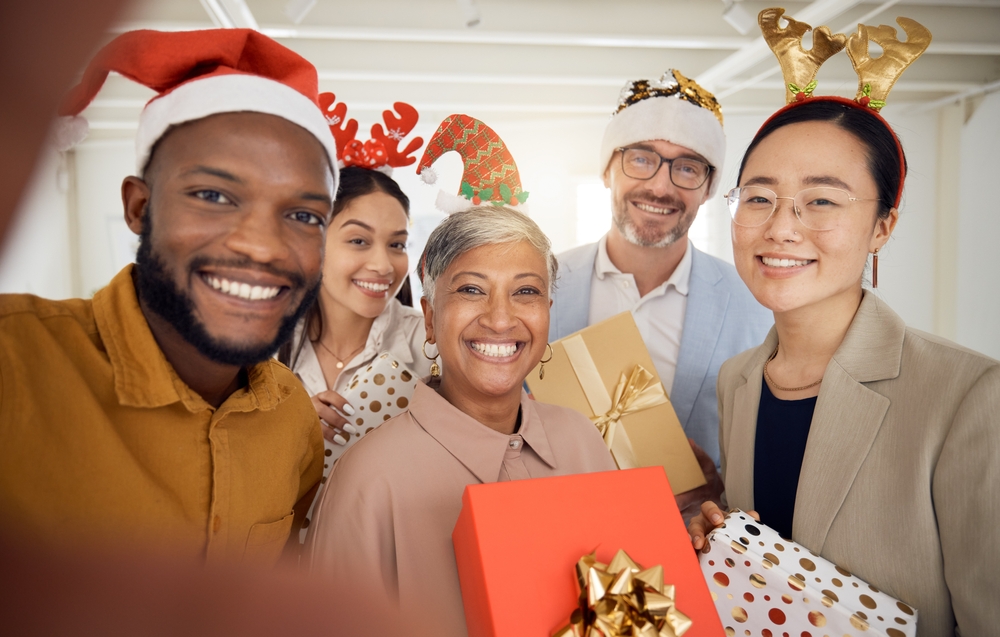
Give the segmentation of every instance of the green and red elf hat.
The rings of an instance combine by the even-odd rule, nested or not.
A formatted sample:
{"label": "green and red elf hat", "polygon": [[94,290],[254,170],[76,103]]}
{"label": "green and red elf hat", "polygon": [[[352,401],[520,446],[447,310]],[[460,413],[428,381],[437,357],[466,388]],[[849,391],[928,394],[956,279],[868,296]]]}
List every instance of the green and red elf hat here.
{"label": "green and red elf hat", "polygon": [[[814,29],[809,25],[784,15],[786,26],[782,27],[779,22],[785,11],[781,8],[769,8],[759,12],[758,21],[763,37],[778,59],[785,82],[786,94],[786,105],[774,113],[761,127],[766,127],[775,117],[788,110],[811,101],[833,102],[868,111],[888,129],[895,140],[900,160],[901,180],[892,207],[899,207],[906,174],[906,164],[902,146],[896,133],[879,112],[884,107],[890,90],[903,71],[926,50],[932,39],[930,31],[914,20],[904,17],[896,19],[907,35],[906,42],[899,41],[895,28],[885,25],[876,27],[860,24],[857,31],[849,36],[842,34],[831,34],[827,26]],[[857,92],[854,99],[831,95],[814,96],[817,71],[825,61],[845,48],[859,79]],[[869,41],[877,43],[883,49],[883,55],[873,58],[869,53]],[[802,36],[813,29],[813,46],[807,51],[802,45]]]}
{"label": "green and red elf hat", "polygon": [[454,114],[445,119],[427,144],[416,171],[425,183],[435,184],[437,176],[431,165],[446,152],[455,151],[462,156],[464,167],[462,181],[457,195],[450,195],[441,190],[436,201],[437,208],[448,214],[470,209],[475,206],[485,204],[504,205],[523,212],[529,193],[522,189],[518,170],[513,157],[500,137],[485,123],[468,115]]}

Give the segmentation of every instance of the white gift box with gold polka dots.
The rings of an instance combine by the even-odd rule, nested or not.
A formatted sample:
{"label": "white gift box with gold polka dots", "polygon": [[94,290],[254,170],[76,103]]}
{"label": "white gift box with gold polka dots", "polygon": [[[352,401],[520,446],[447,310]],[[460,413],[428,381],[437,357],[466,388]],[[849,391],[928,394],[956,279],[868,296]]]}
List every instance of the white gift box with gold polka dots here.
{"label": "white gift box with gold polka dots", "polygon": [[387,420],[403,412],[408,406],[418,380],[417,375],[397,360],[389,352],[380,354],[366,367],[356,373],[349,382],[343,396],[357,411],[350,418],[351,424],[355,426],[359,433],[352,434],[342,449],[346,450],[366,434]]}
{"label": "white gift box with gold polka dots", "polygon": [[840,637],[844,636],[887,637],[911,637],[916,635],[917,611],[882,592],[843,569],[789,540],[739,510],[729,513],[723,525],[711,532],[700,556],[700,563],[727,635],[731,637],[746,636],[771,637]]}

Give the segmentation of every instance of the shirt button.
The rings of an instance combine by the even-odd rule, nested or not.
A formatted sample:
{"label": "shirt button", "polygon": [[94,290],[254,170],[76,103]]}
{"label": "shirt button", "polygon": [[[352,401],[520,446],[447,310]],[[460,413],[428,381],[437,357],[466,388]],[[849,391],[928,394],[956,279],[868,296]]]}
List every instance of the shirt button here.
{"label": "shirt button", "polygon": [[631,286],[630,285],[628,281],[622,281],[622,283],[623,287],[627,288]]}
{"label": "shirt button", "polygon": [[510,448],[515,450],[519,448],[521,443],[520,440],[516,439],[511,439],[509,442],[509,446]]}

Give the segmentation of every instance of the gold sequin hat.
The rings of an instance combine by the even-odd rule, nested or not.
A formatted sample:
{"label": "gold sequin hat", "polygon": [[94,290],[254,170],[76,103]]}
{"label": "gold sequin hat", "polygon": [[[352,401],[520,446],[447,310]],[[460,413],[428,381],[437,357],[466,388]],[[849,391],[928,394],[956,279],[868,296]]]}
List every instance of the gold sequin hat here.
{"label": "gold sequin hat", "polygon": [[[715,168],[714,176],[721,172],[725,154],[725,136],[723,130],[723,118],[720,105],[712,94],[676,70],[670,69],[657,80],[640,79],[628,82],[621,91],[617,107],[606,127],[601,146],[600,163],[602,171],[606,169],[616,149],[640,142],[662,140],[690,149],[700,155]],[[720,180],[712,178],[709,194],[715,194]]]}

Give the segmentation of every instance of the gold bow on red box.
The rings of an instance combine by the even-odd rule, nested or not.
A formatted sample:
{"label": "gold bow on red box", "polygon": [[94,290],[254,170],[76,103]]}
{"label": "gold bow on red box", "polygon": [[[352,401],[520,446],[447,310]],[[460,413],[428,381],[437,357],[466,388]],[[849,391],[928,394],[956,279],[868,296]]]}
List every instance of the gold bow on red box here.
{"label": "gold bow on red box", "polygon": [[677,609],[674,602],[674,585],[663,585],[664,570],[661,564],[645,570],[623,551],[619,550],[609,564],[598,562],[594,553],[582,556],[575,566],[580,590],[579,607],[572,612],[569,624],[552,633],[552,637],[680,637],[692,626],[692,621]]}

